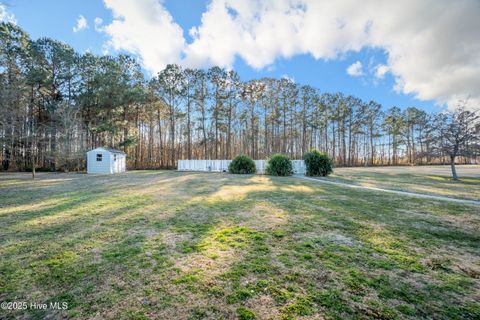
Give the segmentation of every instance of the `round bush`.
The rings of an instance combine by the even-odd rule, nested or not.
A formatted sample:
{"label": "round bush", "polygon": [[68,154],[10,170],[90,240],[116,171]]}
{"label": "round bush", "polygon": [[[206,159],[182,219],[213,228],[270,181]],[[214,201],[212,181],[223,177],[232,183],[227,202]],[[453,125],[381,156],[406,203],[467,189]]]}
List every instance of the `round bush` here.
{"label": "round bush", "polygon": [[293,174],[293,170],[292,163],[288,156],[281,154],[273,154],[268,160],[265,172],[266,172],[267,175],[280,176],[286,176],[291,175]]}
{"label": "round bush", "polygon": [[306,176],[327,176],[333,172],[333,162],[327,154],[319,152],[317,149],[312,149],[304,155],[304,160],[306,168]]}
{"label": "round bush", "polygon": [[255,163],[249,156],[245,155],[237,155],[232,161],[229,165],[228,169],[230,173],[237,174],[251,174],[256,172],[256,168]]}

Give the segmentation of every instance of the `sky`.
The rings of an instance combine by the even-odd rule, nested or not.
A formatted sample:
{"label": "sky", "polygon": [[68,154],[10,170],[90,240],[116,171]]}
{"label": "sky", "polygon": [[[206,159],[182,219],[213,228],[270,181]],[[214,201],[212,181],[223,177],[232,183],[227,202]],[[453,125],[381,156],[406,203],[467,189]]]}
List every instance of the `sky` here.
{"label": "sky", "polygon": [[324,92],[341,92],[357,96],[366,101],[375,100],[385,107],[397,106],[403,109],[412,106],[431,111],[438,111],[457,106],[459,100],[467,100],[471,106],[480,107],[480,0],[415,0],[393,1],[369,0],[341,0],[333,1],[311,0],[94,0],[73,1],[53,0],[0,0],[0,20],[14,22],[30,34],[32,38],[49,37],[66,42],[80,52],[108,54],[128,53],[138,58],[147,75],[154,75],[169,63],[177,63],[187,67],[205,68],[214,65],[235,69],[243,80],[265,77],[288,77],[299,83],[313,86]]}

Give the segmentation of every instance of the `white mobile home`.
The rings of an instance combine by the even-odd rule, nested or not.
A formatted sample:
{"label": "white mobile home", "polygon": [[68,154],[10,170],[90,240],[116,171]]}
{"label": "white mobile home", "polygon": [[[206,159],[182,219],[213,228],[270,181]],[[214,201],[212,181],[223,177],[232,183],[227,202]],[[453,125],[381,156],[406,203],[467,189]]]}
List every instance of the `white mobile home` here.
{"label": "white mobile home", "polygon": [[87,173],[103,173],[110,174],[124,172],[126,171],[126,154],[122,151],[111,148],[104,148],[100,147],[87,152]]}
{"label": "white mobile home", "polygon": [[[228,172],[228,167],[232,160],[178,160],[177,171],[200,171],[223,172]],[[292,160],[293,174],[305,174],[306,170],[304,160]],[[264,174],[266,168],[267,160],[254,160],[256,166],[256,170],[258,174]]]}

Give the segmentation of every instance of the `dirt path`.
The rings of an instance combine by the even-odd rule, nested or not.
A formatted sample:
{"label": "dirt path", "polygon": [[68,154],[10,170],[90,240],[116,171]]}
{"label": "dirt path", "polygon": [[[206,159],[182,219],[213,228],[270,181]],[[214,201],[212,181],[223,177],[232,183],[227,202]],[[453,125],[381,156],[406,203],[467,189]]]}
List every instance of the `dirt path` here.
{"label": "dirt path", "polygon": [[476,205],[480,205],[480,201],[471,200],[459,199],[448,197],[431,195],[411,192],[395,190],[364,186],[350,184],[346,183],[330,181],[324,180],[320,178],[313,178],[300,175],[294,175],[301,179],[313,181],[321,183],[342,186],[346,187],[376,191],[391,193],[400,195],[411,196],[419,198],[423,198],[437,200],[454,202],[458,203]]}

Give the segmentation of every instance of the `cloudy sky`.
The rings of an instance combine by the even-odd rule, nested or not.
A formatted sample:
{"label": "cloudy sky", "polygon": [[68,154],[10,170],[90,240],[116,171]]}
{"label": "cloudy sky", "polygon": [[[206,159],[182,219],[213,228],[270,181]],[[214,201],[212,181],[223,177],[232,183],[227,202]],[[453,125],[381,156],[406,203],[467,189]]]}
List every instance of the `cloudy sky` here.
{"label": "cloudy sky", "polygon": [[147,74],[156,73],[170,62],[192,67],[205,67],[217,65],[236,69],[244,80],[266,76],[273,77],[287,76],[300,83],[313,85],[324,91],[340,91],[367,99],[375,99],[387,107],[394,105],[401,107],[416,106],[431,110],[455,106],[459,100],[468,98],[470,103],[480,107],[480,0],[409,0],[397,1],[367,0],[362,1],[352,0],[323,1],[319,0],[90,0],[80,1],[44,0],[0,0],[0,20],[15,22],[35,38],[46,36],[65,41],[81,52],[89,51],[99,54],[114,54],[125,51],[137,56]]}

